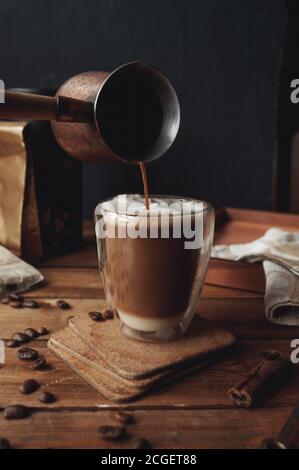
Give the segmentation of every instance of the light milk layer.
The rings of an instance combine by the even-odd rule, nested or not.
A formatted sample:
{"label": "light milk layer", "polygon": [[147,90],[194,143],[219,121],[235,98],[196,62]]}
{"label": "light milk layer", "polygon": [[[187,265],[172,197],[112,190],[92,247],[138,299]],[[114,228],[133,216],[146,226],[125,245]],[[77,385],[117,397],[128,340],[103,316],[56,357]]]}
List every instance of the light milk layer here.
{"label": "light milk layer", "polygon": [[162,318],[143,318],[135,315],[129,314],[117,308],[117,311],[122,322],[129,327],[135,330],[147,332],[154,332],[159,331],[165,329],[172,328],[178,325],[182,319],[182,315],[172,317]]}

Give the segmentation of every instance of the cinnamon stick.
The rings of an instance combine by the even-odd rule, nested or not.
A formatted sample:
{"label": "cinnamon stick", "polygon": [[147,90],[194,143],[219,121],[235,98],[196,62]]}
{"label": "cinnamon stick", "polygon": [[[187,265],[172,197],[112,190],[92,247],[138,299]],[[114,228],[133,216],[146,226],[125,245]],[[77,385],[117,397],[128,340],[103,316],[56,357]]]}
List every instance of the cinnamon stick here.
{"label": "cinnamon stick", "polygon": [[278,386],[288,374],[291,370],[292,366],[288,359],[281,358],[277,360],[265,360],[261,362],[256,366],[234,387],[227,392],[230,399],[236,406],[246,408],[251,407],[273,390],[275,386]]}

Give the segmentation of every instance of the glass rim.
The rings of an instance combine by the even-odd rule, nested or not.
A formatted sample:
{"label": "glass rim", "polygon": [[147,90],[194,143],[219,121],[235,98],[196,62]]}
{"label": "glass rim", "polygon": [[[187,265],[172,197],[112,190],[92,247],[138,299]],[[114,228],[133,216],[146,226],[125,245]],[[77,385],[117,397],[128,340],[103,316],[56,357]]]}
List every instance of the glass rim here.
{"label": "glass rim", "polygon": [[[152,198],[160,199],[165,198],[189,202],[200,203],[204,205],[201,211],[202,213],[214,211],[212,204],[206,201],[195,198],[184,196],[160,194],[149,194],[149,199]],[[152,215],[148,211],[145,213],[128,214],[127,212],[114,211],[101,207],[104,203],[112,201],[116,196],[110,197],[103,200],[98,203],[94,211],[94,217],[102,216],[103,213],[121,215],[129,217],[149,217]],[[183,214],[169,214],[172,216],[180,216]],[[127,196],[136,196],[136,194],[130,194],[124,194]],[[161,217],[166,216],[163,214],[157,214]],[[195,214],[198,211],[192,211],[191,214]],[[140,194],[140,195],[144,200],[144,196]]]}

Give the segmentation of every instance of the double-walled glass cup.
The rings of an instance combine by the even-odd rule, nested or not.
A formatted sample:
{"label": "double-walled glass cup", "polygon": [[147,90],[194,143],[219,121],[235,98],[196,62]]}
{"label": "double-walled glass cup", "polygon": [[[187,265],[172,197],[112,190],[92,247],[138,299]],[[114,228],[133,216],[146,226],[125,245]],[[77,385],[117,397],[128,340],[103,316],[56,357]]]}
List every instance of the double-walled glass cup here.
{"label": "double-walled glass cup", "polygon": [[123,333],[131,338],[144,341],[168,341],[176,339],[187,330],[195,313],[207,270],[214,233],[214,211],[211,205],[206,202],[192,199],[169,196],[150,196],[150,210],[145,210],[141,196],[133,195],[122,195],[110,200],[104,201],[98,205],[95,211],[96,232],[100,272],[102,276],[106,299],[110,307],[120,319]]}

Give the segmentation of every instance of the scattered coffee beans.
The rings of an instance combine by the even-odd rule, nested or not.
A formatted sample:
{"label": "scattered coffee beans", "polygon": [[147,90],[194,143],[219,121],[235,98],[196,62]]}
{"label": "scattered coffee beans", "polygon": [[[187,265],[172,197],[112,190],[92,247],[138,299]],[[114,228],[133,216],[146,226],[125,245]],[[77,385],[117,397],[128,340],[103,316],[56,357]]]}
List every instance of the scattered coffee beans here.
{"label": "scattered coffee beans", "polygon": [[137,442],[135,448],[136,449],[150,449],[152,447],[150,443],[147,439],[143,438],[139,438]]}
{"label": "scattered coffee beans", "polygon": [[94,321],[103,321],[104,319],[104,317],[102,313],[101,312],[91,311],[93,312],[89,312],[89,314],[88,314],[90,318]]}
{"label": "scattered coffee beans", "polygon": [[37,331],[38,335],[43,336],[43,335],[47,335],[49,332],[47,328],[43,327],[38,327],[36,331]]}
{"label": "scattered coffee beans", "polygon": [[24,334],[28,336],[31,339],[37,338],[39,335],[37,331],[35,329],[31,328],[27,328],[24,332]]}
{"label": "scattered coffee beans", "polygon": [[106,309],[103,314],[105,319],[113,319],[114,315],[112,310],[110,309]]}
{"label": "scattered coffee beans", "polygon": [[13,405],[6,407],[4,410],[4,418],[8,420],[14,420],[26,418],[29,414],[29,409],[26,407],[22,405]]}
{"label": "scattered coffee beans", "polygon": [[8,296],[6,296],[0,300],[1,304],[8,304],[13,308],[17,308],[15,309],[22,308],[39,308],[40,304],[34,299],[23,298],[21,295],[17,294],[12,294]]}
{"label": "scattered coffee beans", "polygon": [[63,300],[58,300],[56,303],[57,307],[59,307],[61,309],[69,309],[71,308],[70,304]]}
{"label": "scattered coffee beans", "polygon": [[12,308],[18,309],[23,308],[23,302],[21,301],[10,301],[9,304]]}
{"label": "scattered coffee beans", "polygon": [[37,358],[37,359],[33,364],[31,368],[33,370],[41,370],[45,369],[47,365],[46,360],[43,356],[41,356]]}
{"label": "scattered coffee beans", "polygon": [[21,393],[26,394],[30,394],[36,391],[39,387],[39,385],[37,381],[33,379],[27,379],[22,385],[21,383],[20,389],[19,389]]}
{"label": "scattered coffee beans", "polygon": [[30,337],[23,333],[18,332],[14,334],[13,333],[12,339],[15,340],[19,341],[21,343],[25,343],[29,341],[30,339]]}
{"label": "scattered coffee beans", "polygon": [[22,360],[32,361],[37,360],[37,359],[39,356],[38,352],[36,350],[29,348],[20,348],[17,353],[17,357]]}
{"label": "scattered coffee beans", "polygon": [[115,419],[120,422],[120,423],[125,425],[126,424],[130,424],[134,421],[134,417],[132,413],[126,412],[116,412],[114,415]]}
{"label": "scattered coffee beans", "polygon": [[43,391],[45,392],[42,392],[39,398],[39,401],[42,403],[48,404],[52,403],[56,401],[56,397],[50,392]]}
{"label": "scattered coffee beans", "polygon": [[6,342],[6,346],[10,348],[15,348],[20,346],[21,345],[20,341],[16,340],[9,340]]}
{"label": "scattered coffee beans", "polygon": [[0,436],[0,450],[6,449],[10,449],[10,443],[8,439],[4,438],[1,438]]}
{"label": "scattered coffee beans", "polygon": [[28,308],[39,308],[40,306],[40,305],[36,300],[32,299],[24,299],[23,303],[23,307]]}
{"label": "scattered coffee beans", "polygon": [[123,439],[126,435],[126,428],[122,426],[101,426],[98,430],[99,433],[101,438],[105,440],[119,440]]}
{"label": "scattered coffee beans", "polygon": [[276,350],[272,351],[264,351],[260,353],[260,356],[267,360],[280,360],[284,357],[282,355],[279,351],[275,351]]}
{"label": "scattered coffee beans", "polygon": [[23,301],[23,297],[21,295],[17,294],[11,294],[8,296],[10,301],[17,301],[21,302]]}

